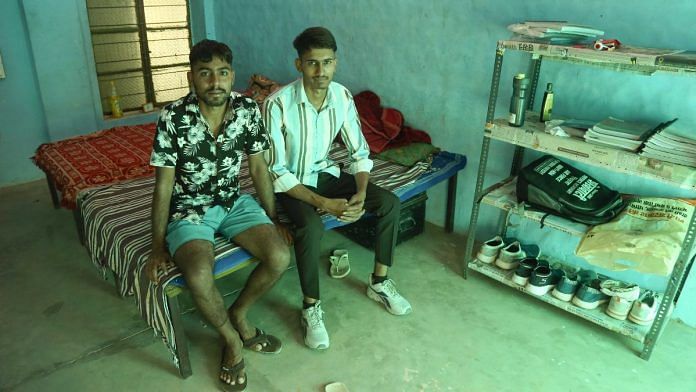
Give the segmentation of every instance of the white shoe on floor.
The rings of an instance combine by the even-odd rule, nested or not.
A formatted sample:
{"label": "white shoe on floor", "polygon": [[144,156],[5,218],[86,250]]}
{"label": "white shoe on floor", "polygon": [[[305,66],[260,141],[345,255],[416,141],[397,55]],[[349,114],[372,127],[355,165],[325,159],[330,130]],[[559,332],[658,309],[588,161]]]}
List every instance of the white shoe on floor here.
{"label": "white shoe on floor", "polygon": [[323,318],[323,312],[320,305],[321,301],[317,301],[315,305],[309,308],[302,310],[301,321],[304,334],[304,342],[309,348],[321,350],[328,349],[330,343],[328,333],[324,325]]}
{"label": "white shoe on floor", "polygon": [[372,284],[373,275],[371,273],[368,279],[367,296],[372,299],[383,304],[389,313],[396,315],[405,315],[411,312],[412,310],[410,303],[402,296],[397,291],[394,283],[390,278],[381,283],[376,284]]}

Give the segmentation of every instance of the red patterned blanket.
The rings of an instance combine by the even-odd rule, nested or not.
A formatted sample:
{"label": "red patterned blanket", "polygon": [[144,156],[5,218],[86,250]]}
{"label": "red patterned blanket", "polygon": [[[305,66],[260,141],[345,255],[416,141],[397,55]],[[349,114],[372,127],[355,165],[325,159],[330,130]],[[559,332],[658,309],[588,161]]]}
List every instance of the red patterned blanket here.
{"label": "red patterned blanket", "polygon": [[46,173],[48,179],[54,183],[56,188],[61,194],[61,206],[70,209],[76,209],[76,196],[80,191],[100,185],[111,184],[127,180],[150,176],[154,175],[154,168],[149,165],[150,155],[155,132],[155,123],[141,125],[116,127],[81,136],[41,145],[32,159],[37,166]]}

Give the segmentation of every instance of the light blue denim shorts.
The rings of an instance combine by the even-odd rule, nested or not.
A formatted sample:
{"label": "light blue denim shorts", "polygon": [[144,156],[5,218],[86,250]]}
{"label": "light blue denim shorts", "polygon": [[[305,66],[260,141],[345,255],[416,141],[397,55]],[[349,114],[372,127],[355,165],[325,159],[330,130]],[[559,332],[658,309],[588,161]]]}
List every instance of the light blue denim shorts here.
{"label": "light blue denim shorts", "polygon": [[173,221],[168,224],[166,239],[170,253],[173,257],[179,247],[192,240],[204,240],[214,243],[214,236],[216,232],[230,240],[244,231],[258,225],[273,223],[270,219],[252,196],[243,193],[234,203],[232,208],[228,210],[221,206],[210,207],[205,213],[201,223],[197,224],[186,220]]}

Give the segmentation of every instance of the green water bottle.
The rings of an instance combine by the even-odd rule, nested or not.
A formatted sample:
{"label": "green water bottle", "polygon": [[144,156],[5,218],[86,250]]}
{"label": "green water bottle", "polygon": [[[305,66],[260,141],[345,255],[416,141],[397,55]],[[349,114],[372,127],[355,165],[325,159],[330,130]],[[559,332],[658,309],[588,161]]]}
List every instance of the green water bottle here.
{"label": "green water bottle", "polygon": [[529,81],[524,73],[518,73],[513,80],[513,93],[511,98],[508,122],[511,126],[520,127],[524,124],[525,118],[525,114],[527,103],[527,92],[529,85]]}

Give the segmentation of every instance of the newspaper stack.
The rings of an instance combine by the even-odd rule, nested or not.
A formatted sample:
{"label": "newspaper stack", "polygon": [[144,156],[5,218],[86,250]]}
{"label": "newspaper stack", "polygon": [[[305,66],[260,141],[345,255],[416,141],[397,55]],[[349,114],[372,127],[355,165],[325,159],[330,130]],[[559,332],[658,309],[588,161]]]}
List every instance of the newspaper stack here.
{"label": "newspaper stack", "polygon": [[639,155],[685,166],[696,167],[696,133],[678,129],[671,125],[654,134],[647,140],[643,149]]}
{"label": "newspaper stack", "polygon": [[644,140],[651,134],[655,127],[651,125],[641,123],[624,121],[620,119],[610,117],[596,124],[585,133],[584,138],[586,142],[593,144],[602,145],[629,151],[637,151],[643,143]]}
{"label": "newspaper stack", "polygon": [[597,37],[605,35],[603,31],[586,26],[569,23],[566,21],[525,21],[527,22],[512,24],[508,26],[508,30],[512,31],[519,38],[547,42],[555,44],[570,44],[590,40],[595,40]]}

